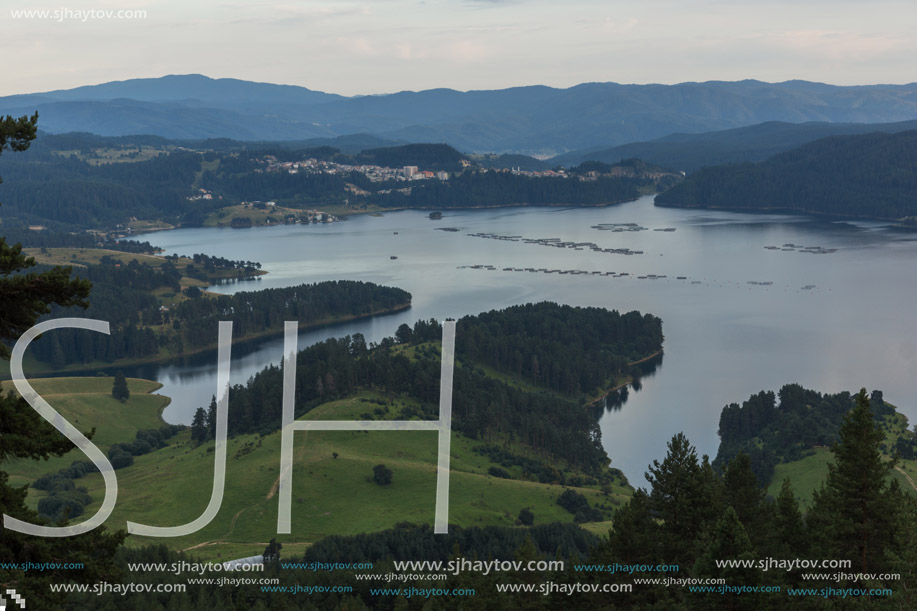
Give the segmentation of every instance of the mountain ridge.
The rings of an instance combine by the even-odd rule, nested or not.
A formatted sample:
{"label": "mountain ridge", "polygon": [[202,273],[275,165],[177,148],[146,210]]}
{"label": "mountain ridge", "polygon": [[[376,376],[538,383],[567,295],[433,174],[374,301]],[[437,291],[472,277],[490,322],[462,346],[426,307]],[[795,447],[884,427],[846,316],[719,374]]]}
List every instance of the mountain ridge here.
{"label": "mountain ridge", "polygon": [[583,83],[567,88],[533,85],[495,90],[460,91],[447,88],[347,97],[298,86],[212,78],[201,75],[170,75],[165,77],[116,81],[64,90],[0,97],[0,114],[40,112],[42,130],[55,133],[79,130],[110,136],[146,133],[174,138],[224,137],[245,140],[290,140],[367,133],[384,139],[430,143],[447,142],[465,152],[506,153],[548,156],[583,148],[605,148],[659,138],[676,132],[697,133],[741,127],[768,121],[850,123],[884,123],[917,119],[917,84],[840,86],[806,81],[765,82],[756,80],[688,82],[673,85],[653,84]]}

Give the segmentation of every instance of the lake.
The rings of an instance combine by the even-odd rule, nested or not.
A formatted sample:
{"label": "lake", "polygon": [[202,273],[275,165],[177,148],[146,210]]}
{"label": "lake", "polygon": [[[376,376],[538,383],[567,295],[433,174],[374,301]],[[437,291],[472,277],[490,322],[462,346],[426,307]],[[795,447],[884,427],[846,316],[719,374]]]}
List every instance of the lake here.
{"label": "lake", "polygon": [[[716,455],[719,410],[763,389],[775,390],[793,381],[822,392],[882,389],[886,398],[913,420],[917,393],[916,302],[917,234],[876,222],[833,221],[799,216],[658,208],[646,197],[634,202],[603,208],[513,208],[447,211],[435,222],[423,211],[398,211],[380,217],[356,216],[340,223],[235,229],[191,228],[143,236],[172,254],[204,253],[228,258],[259,261],[269,274],[256,281],[213,287],[222,293],[336,279],[363,280],[402,288],[413,293],[413,308],[393,315],[302,333],[299,348],[326,338],[360,332],[371,342],[392,334],[400,323],[462,316],[521,303],[548,300],[574,305],[649,312],[663,319],[664,360],[621,407],[606,410],[601,419],[603,442],[614,466],[623,470],[635,486],[645,485],[643,474],[652,459],[663,459],[670,436],[682,430],[703,454]],[[159,380],[173,401],[165,413],[166,421],[189,423],[195,408],[207,404],[215,389],[216,355],[211,353],[169,365],[135,368],[128,373]],[[268,364],[280,362],[282,337],[233,348],[232,381],[240,384]],[[591,272],[586,274],[503,271],[505,267]],[[581,246],[522,241],[554,238]],[[643,254],[617,254],[594,249],[629,249]],[[521,236],[512,240],[468,235]]]}

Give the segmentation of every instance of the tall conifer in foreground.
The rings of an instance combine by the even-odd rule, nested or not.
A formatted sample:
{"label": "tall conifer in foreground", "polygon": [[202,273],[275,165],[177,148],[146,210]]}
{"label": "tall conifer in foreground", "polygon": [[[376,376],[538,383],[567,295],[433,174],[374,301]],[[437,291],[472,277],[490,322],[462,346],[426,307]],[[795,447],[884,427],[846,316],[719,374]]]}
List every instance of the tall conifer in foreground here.
{"label": "tall conifer in foreground", "polygon": [[865,388],[855,396],[855,406],[845,416],[839,432],[839,441],[832,449],[834,463],[829,465],[829,472],[823,487],[813,496],[813,508],[810,513],[813,523],[821,527],[820,538],[825,552],[836,558],[851,559],[857,571],[874,573],[884,567],[885,550],[894,543],[894,529],[901,493],[896,481],[889,479],[896,461],[883,458],[880,447],[885,435],[874,419]]}
{"label": "tall conifer in foreground", "polygon": [[[5,593],[8,588],[23,596],[31,609],[63,608],[64,594],[50,593],[49,584],[76,581],[83,583],[104,580],[112,582],[120,578],[113,562],[114,553],[125,537],[123,533],[107,534],[103,526],[83,535],[63,538],[41,538],[12,531],[0,525],[0,558],[5,563],[0,570],[0,585]],[[55,304],[62,306],[85,306],[91,285],[86,280],[70,279],[70,267],[57,267],[41,273],[20,273],[35,265],[34,259],[23,255],[21,245],[10,246],[0,237],[0,340],[10,341],[15,341]],[[22,399],[9,394],[0,398],[0,464],[14,458],[43,459],[62,455],[73,449],[73,444],[57,432]],[[10,116],[0,119],[0,154],[7,148],[17,151],[25,150],[36,135],[37,113],[31,117],[14,118]],[[30,523],[43,523],[37,513],[26,506],[27,487],[9,486],[7,473],[0,470],[0,512]],[[50,568],[40,571],[24,571],[12,566],[27,562],[35,564],[50,563],[61,567],[64,563],[82,563],[84,568],[67,570]],[[11,351],[0,341],[0,359],[8,359]]]}

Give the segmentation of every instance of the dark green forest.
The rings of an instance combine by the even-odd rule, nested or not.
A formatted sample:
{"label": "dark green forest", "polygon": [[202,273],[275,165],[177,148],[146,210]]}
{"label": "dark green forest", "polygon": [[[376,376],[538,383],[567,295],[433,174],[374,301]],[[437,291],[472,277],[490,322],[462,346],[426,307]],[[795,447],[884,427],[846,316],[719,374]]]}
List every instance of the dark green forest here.
{"label": "dark green forest", "polygon": [[[182,274],[171,261],[156,267],[133,260],[124,266],[114,259],[103,257],[102,264],[78,268],[73,273],[92,282],[93,288],[88,309],[54,307],[48,318],[81,317],[109,321],[112,334],[106,335],[73,329],[58,329],[32,344],[29,351],[35,358],[56,368],[99,361],[109,363],[124,359],[168,358],[216,345],[219,320],[233,321],[233,338],[242,338],[266,332],[281,332],[284,320],[297,320],[302,324],[322,324],[343,318],[365,316],[408,307],[411,295],[403,290],[357,281],[331,281],[285,288],[238,292],[231,295],[205,295],[194,286],[183,290],[188,298],[168,307],[162,306],[158,296],[173,297],[183,291],[180,283]],[[219,265],[258,265],[250,262],[236,262],[195,254],[198,266],[186,268],[185,273],[193,277]]]}
{"label": "dark green forest", "polygon": [[162,250],[145,241],[123,239],[119,240],[84,231],[76,232],[53,230],[49,229],[41,230],[31,230],[19,220],[3,220],[2,231],[7,242],[11,244],[19,244],[27,248],[96,248],[141,254],[154,254]]}
{"label": "dark green forest", "polygon": [[[520,443],[555,465],[566,464],[595,477],[603,475],[608,461],[602,446],[596,419],[584,401],[588,395],[596,395],[630,371],[628,360],[644,357],[661,349],[661,320],[649,315],[538,303],[463,318],[457,322],[456,366],[454,376],[453,428],[471,438],[498,445],[508,442]],[[438,342],[442,334],[439,322],[420,320],[411,328],[403,324],[396,336],[368,346],[361,334],[328,340],[301,351],[297,358],[296,417],[325,402],[342,398],[364,389],[380,391],[391,397],[409,397],[418,403],[395,415],[400,419],[434,419],[438,418],[440,373]],[[272,366],[255,375],[246,385],[232,386],[229,399],[229,433],[234,434],[254,432],[267,433],[281,428],[282,369]],[[545,472],[537,461],[530,465],[511,453],[498,456],[509,464],[518,464],[542,481],[564,482],[564,474],[554,469]],[[538,390],[527,390],[486,373],[484,366],[528,380]],[[404,348],[413,349],[410,358]]]}
{"label": "dark green forest", "polygon": [[[702,457],[681,433],[672,437],[665,456],[647,467],[648,488],[637,490],[630,503],[618,510],[607,537],[596,537],[569,523],[510,528],[450,528],[449,536],[434,535],[429,527],[402,524],[384,532],[329,537],[312,545],[303,556],[286,554],[280,544],[265,548],[266,570],[257,576],[279,579],[279,586],[241,586],[193,585],[187,593],[93,597],[71,594],[60,607],[130,610],[175,609],[400,609],[576,609],[660,611],[801,609],[806,610],[865,609],[898,610],[915,608],[917,502],[887,478],[894,463],[883,460],[879,447],[883,437],[864,389],[841,418],[829,473],[808,509],[801,507],[788,480],[775,500],[764,495],[747,454],[739,454],[719,470]],[[393,560],[563,560],[564,568],[542,571],[465,571],[448,573],[445,579],[422,579],[405,583],[358,579],[356,575],[397,573]],[[120,578],[139,583],[183,583],[187,578],[163,572],[127,572],[126,563],[194,561],[192,557],[154,546],[119,550],[114,563]],[[372,569],[313,570],[299,563],[372,562]],[[473,591],[473,595],[405,596],[407,587]],[[786,562],[800,560],[808,562],[834,561],[835,569],[788,568]],[[573,593],[541,591],[547,583],[600,589]],[[318,587],[312,594],[283,593],[271,588]],[[508,593],[499,589],[514,585],[533,588],[532,592]],[[632,591],[605,593],[600,588],[632,585]],[[681,583],[645,583],[644,579],[675,579]],[[751,568],[721,564],[723,560],[747,562]],[[620,565],[642,565],[629,570]],[[348,588],[334,593],[332,587]]]}
{"label": "dark green forest", "polygon": [[364,165],[375,165],[395,168],[412,165],[421,167],[425,170],[455,172],[461,171],[462,167],[461,161],[469,159],[464,155],[446,144],[408,144],[410,145],[377,148],[365,150],[353,156],[354,163]]}
{"label": "dark green forest", "polygon": [[[723,467],[741,453],[747,454],[760,483],[765,487],[771,480],[777,463],[794,461],[806,457],[817,446],[828,447],[837,441],[843,416],[854,405],[854,397],[847,392],[824,394],[804,388],[797,384],[787,384],[776,394],[764,391],[752,396],[741,405],[734,403],[725,406],[720,414],[719,428],[720,444],[714,466]],[[870,405],[877,422],[895,413],[894,408],[885,402],[881,391],[873,391],[870,397]],[[896,447],[905,458],[913,458],[914,452],[910,439],[900,439]]]}
{"label": "dark green forest", "polygon": [[461,319],[456,348],[459,354],[473,361],[478,361],[542,387],[574,397],[596,395],[614,384],[615,378],[629,371],[628,363],[641,359],[660,350],[663,340],[661,320],[650,314],[609,312],[600,308],[576,308],[566,305],[540,303],[526,306],[516,306]]}
{"label": "dark green forest", "polygon": [[705,207],[762,210],[786,210],[830,215],[898,219],[917,215],[917,130],[893,134],[879,133],[825,138],[775,156],[763,162],[708,167],[693,174],[680,184],[656,197],[657,205],[688,207]]}
{"label": "dark green forest", "polygon": [[16,219],[21,222],[47,224],[55,229],[100,228],[128,222],[131,217],[146,219],[177,219],[206,205],[202,201],[187,201],[194,178],[201,166],[201,154],[189,151],[177,151],[144,161],[93,165],[72,156],[64,156],[38,149],[7,160],[4,165],[4,183],[0,188],[4,219]]}
{"label": "dark green forest", "polygon": [[[208,149],[206,141],[189,148],[159,139],[102,138],[86,134],[70,134],[62,136],[41,136],[29,150],[6,161],[4,170],[7,182],[0,187],[3,224],[13,226],[17,237],[29,246],[63,245],[64,238],[42,238],[26,228],[30,225],[44,225],[53,233],[92,229],[112,229],[135,220],[160,220],[175,225],[196,226],[217,209],[244,201],[276,201],[288,207],[311,208],[332,205],[362,206],[440,208],[512,205],[598,205],[632,200],[647,191],[664,189],[678,181],[677,175],[631,160],[620,163],[628,175],[603,174],[580,180],[587,171],[611,172],[612,166],[594,164],[570,170],[571,177],[535,177],[485,170],[446,144],[418,144],[370,149],[351,155],[331,147],[293,149],[261,143],[233,150]],[[369,164],[397,168],[413,164],[424,170],[451,172],[450,180],[398,181],[373,182],[359,172],[326,173],[267,171],[265,161],[269,156],[278,161],[298,161],[309,157],[349,165]],[[99,150],[117,151],[127,158],[113,163],[100,156]],[[189,199],[200,187],[212,191],[213,199]],[[151,158],[137,157],[144,146],[159,153]]]}
{"label": "dark green forest", "polygon": [[[653,180],[618,177],[600,177],[592,182],[560,177],[531,177],[490,170],[482,172],[462,174],[446,181],[429,180],[411,184],[411,192],[408,194],[395,190],[366,197],[371,202],[382,207],[459,208],[518,204],[547,205],[563,204],[572,205],[593,205],[615,203],[636,199],[640,194],[640,188],[652,186]],[[396,183],[387,187],[394,189],[404,185]]]}

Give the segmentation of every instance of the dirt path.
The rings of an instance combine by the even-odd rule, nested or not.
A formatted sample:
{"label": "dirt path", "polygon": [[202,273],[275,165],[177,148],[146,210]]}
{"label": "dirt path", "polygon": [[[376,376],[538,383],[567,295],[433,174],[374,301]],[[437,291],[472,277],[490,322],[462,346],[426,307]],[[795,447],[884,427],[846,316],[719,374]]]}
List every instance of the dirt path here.
{"label": "dirt path", "polygon": [[[280,480],[283,474],[280,474],[274,483],[267,495],[265,500],[270,500],[278,492]],[[302,459],[305,448],[305,443],[301,443],[299,452],[295,456],[294,460],[284,473],[290,469],[297,461]],[[301,441],[304,442],[308,434],[308,431],[302,431],[302,437]]]}
{"label": "dirt path", "polygon": [[223,539],[231,535],[238,519],[242,513],[252,507],[247,507],[238,511],[233,517],[231,521],[230,530],[219,539],[200,543],[182,550],[183,551],[188,551],[203,547],[213,545],[230,543],[222,540]]}
{"label": "dirt path", "polygon": [[914,490],[917,491],[917,485],[910,475],[899,466],[895,466],[895,470],[896,470],[902,474]]}
{"label": "dirt path", "polygon": [[[261,504],[259,501],[253,504],[240,510],[233,516],[229,530],[218,539],[204,542],[203,542],[181,550],[185,552],[207,546],[232,543],[224,540],[224,539],[232,535],[236,524],[242,513]],[[279,475],[264,499],[269,500],[275,496],[279,489],[280,476]],[[306,444],[300,444],[300,449],[295,455],[293,463],[294,464],[302,459],[306,449]],[[253,543],[253,545],[267,545],[267,543]],[[309,433],[303,432],[303,437]]]}
{"label": "dirt path", "polygon": [[643,363],[652,359],[663,353],[663,349],[661,349],[648,356],[638,360],[628,363],[628,366],[632,366]]}

